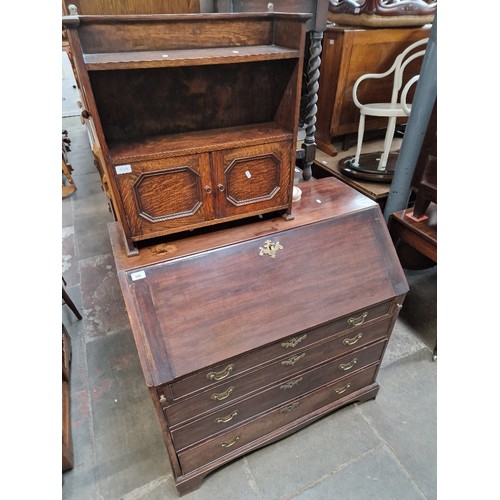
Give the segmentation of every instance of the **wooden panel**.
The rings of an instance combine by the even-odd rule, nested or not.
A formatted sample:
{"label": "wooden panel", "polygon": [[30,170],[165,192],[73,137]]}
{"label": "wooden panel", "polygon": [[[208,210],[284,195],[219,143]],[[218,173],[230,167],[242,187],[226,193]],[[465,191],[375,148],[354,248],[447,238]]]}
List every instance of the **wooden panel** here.
{"label": "wooden panel", "polygon": [[255,210],[273,208],[286,208],[288,204],[292,165],[290,155],[292,148],[292,140],[275,144],[265,144],[251,147],[220,151],[213,154],[213,166],[218,175],[217,186],[225,189],[218,194],[218,213],[219,217],[231,216],[243,213],[247,210],[247,205],[252,204]]}
{"label": "wooden panel", "polygon": [[96,19],[81,17],[80,22],[79,32],[84,53],[90,54],[112,52],[191,49],[218,47],[261,45],[271,45],[273,41],[273,18],[268,16],[244,16],[229,18],[222,15],[205,15],[177,18],[173,16],[165,16],[149,20],[129,18],[123,19],[119,23],[115,20],[106,18]]}
{"label": "wooden panel", "polygon": [[170,68],[154,68],[146,70],[116,70],[91,72],[90,77],[106,140],[113,142],[153,136],[232,127],[273,121],[275,114],[296,64],[295,60],[253,62],[243,65],[217,65]]}
{"label": "wooden panel", "polygon": [[[208,155],[201,155],[192,157],[181,157],[165,160],[139,162],[129,165],[113,167],[119,171],[124,168],[131,171],[127,173],[115,174],[118,183],[130,230],[133,237],[154,235],[166,230],[171,230],[181,225],[200,223],[213,217],[213,205],[212,198],[204,190],[205,185],[210,184],[210,171]],[[169,195],[165,196],[166,191]]]}
{"label": "wooden panel", "polygon": [[65,1],[63,0],[62,5],[63,14],[68,15],[69,11],[67,6],[71,4],[76,5],[79,15],[95,15],[116,14],[120,15],[135,14],[167,14],[190,13],[196,13],[200,12],[200,4],[199,0],[100,0],[75,0]]}

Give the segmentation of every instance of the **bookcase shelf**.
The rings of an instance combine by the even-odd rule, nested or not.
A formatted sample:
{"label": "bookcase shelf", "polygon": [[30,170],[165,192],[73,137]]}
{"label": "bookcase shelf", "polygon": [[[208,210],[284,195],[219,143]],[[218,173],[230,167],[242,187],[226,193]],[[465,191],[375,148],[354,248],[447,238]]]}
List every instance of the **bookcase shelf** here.
{"label": "bookcase shelf", "polygon": [[132,69],[185,66],[244,63],[251,61],[258,61],[299,58],[299,51],[283,47],[269,45],[223,47],[199,49],[177,50],[143,51],[89,54],[84,56],[84,60],[87,70],[91,71],[119,69]]}

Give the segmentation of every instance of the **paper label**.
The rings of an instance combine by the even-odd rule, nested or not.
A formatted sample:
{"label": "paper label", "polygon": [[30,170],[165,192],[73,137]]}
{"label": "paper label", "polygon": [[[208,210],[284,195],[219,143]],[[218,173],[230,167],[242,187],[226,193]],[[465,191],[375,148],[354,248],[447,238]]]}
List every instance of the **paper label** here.
{"label": "paper label", "polygon": [[130,276],[133,282],[141,279],[144,279],[146,276],[145,271],[141,270],[133,273],[132,272]]}
{"label": "paper label", "polygon": [[132,172],[132,168],[130,164],[126,164],[128,165],[119,165],[115,167],[116,172],[118,175],[123,174],[130,173]]}

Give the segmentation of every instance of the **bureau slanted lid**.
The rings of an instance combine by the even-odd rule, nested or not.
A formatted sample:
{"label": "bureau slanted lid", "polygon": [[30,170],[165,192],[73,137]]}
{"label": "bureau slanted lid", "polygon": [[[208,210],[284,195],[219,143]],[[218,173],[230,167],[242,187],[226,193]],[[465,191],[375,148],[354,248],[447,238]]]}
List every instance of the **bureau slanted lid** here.
{"label": "bureau slanted lid", "polygon": [[118,223],[110,224],[109,229],[120,282],[146,382],[150,386],[160,385],[246,352],[407,292],[408,286],[378,205],[336,179],[329,178],[302,184],[302,199],[294,208],[295,220],[287,221],[280,217],[174,241],[167,245],[142,249],[137,257],[126,257]]}

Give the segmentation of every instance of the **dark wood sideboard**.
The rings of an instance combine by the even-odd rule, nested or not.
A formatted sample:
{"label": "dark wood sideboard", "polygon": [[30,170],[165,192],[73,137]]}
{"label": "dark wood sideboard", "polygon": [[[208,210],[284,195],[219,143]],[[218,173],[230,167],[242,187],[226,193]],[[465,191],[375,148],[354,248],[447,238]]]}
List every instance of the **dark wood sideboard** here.
{"label": "dark wood sideboard", "polygon": [[[430,26],[403,28],[364,28],[330,25],[325,28],[319,82],[316,139],[317,147],[327,154],[334,155],[338,152],[332,144],[332,138],[338,139],[350,134],[357,134],[359,122],[359,110],[353,102],[352,91],[355,81],[365,73],[382,73],[390,68],[397,55],[413,42],[429,36]],[[362,87],[359,94],[361,102],[389,102],[392,88],[392,79],[386,77],[375,85]],[[387,127],[387,118],[367,117],[365,127],[366,131]],[[420,59],[410,65],[405,72],[405,81],[419,72],[421,63]],[[409,93],[409,103],[413,93]],[[402,123],[406,119],[400,119],[398,123]]]}
{"label": "dark wood sideboard", "polygon": [[177,489],[182,494],[198,488],[207,474],[228,462],[284,437],[342,406],[375,398],[379,389],[376,378],[391,333],[408,288],[406,280],[378,205],[336,179],[327,178],[302,184],[302,199],[295,204],[293,221],[269,214],[262,219],[159,243],[145,248],[136,256],[128,256],[118,221],[108,225],[117,271],[145,380],[160,422]]}

